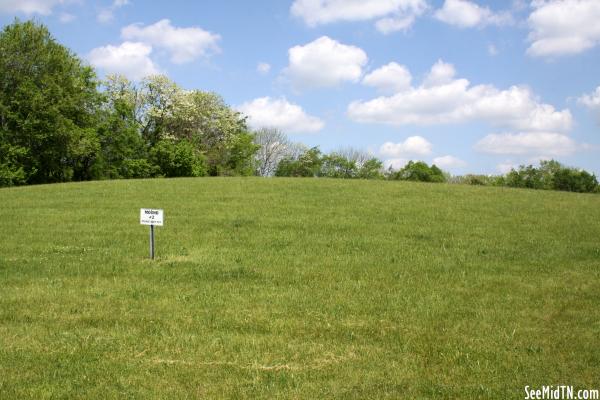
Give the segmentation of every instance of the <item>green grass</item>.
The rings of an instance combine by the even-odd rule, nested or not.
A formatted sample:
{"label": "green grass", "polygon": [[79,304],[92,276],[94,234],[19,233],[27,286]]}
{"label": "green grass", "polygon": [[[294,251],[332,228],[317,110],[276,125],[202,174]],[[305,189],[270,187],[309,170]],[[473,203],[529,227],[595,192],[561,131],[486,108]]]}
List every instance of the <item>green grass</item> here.
{"label": "green grass", "polygon": [[[39,186],[0,190],[0,399],[120,398],[158,399],[207,398],[408,398],[415,399],[525,398],[524,386],[569,384],[581,388],[600,389],[600,196],[453,185],[314,179],[258,179],[219,178],[104,182]],[[139,225],[140,207],[165,209],[165,226],[157,229],[157,261],[148,261],[148,227]]]}

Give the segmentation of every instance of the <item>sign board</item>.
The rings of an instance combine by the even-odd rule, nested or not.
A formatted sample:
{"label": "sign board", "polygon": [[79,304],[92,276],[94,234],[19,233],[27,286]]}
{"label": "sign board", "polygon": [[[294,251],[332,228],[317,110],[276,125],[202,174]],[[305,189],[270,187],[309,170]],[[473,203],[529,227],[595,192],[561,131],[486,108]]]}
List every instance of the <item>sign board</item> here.
{"label": "sign board", "polygon": [[163,226],[164,217],[163,219],[164,214],[162,209],[145,209],[141,208],[140,211],[140,224],[144,225]]}

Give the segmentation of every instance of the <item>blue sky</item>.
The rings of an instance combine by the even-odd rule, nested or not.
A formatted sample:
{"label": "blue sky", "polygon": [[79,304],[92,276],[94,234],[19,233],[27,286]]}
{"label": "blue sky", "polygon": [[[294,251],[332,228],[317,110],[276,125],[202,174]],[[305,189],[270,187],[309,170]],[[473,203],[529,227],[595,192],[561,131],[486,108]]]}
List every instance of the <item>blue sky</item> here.
{"label": "blue sky", "polygon": [[100,76],[118,71],[136,80],[149,73],[164,73],[185,88],[218,92],[227,103],[248,115],[252,127],[272,126],[280,128],[294,140],[329,151],[349,147],[367,150],[387,163],[398,167],[411,158],[435,163],[455,174],[504,172],[512,166],[550,158],[600,174],[600,75],[597,67],[600,63],[600,0],[485,1],[481,0],[272,0],[215,2],[117,0],[109,1],[73,0],[0,0],[0,24],[7,25],[15,18],[33,18],[47,25],[58,40],[97,68]]}

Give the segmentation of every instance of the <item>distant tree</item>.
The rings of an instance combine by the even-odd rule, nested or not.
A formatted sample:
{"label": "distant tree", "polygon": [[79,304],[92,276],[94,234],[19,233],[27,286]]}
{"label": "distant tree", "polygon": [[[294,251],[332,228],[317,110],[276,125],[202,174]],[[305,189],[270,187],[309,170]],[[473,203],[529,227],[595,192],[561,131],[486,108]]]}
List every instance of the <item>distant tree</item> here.
{"label": "distant tree", "polygon": [[160,168],[160,174],[166,177],[185,177],[202,176],[206,175],[206,167],[203,156],[194,147],[189,141],[184,140],[176,141],[172,139],[163,139],[156,144],[150,151],[150,162]]}
{"label": "distant tree", "polygon": [[556,190],[576,192],[587,193],[598,192],[598,182],[596,176],[584,170],[580,170],[572,168],[563,168],[554,174],[554,184],[553,188]]}
{"label": "distant tree", "polygon": [[455,184],[462,184],[480,186],[505,186],[505,181],[504,176],[492,175],[484,175],[468,174],[461,176],[452,176],[449,182]]}
{"label": "distant tree", "polygon": [[427,163],[420,161],[415,162],[410,160],[403,168],[390,174],[389,179],[396,180],[418,181],[423,182],[446,182],[447,177],[442,170],[435,165],[429,166]]}
{"label": "distant tree", "polygon": [[356,177],[358,169],[356,162],[341,155],[335,152],[328,155],[323,156],[322,161],[322,165],[320,173],[321,176],[333,178],[343,178],[347,179]]}
{"label": "distant tree", "polygon": [[516,169],[512,169],[505,177],[505,185],[511,187],[579,192],[596,192],[598,189],[598,182],[596,176],[583,170],[567,167],[554,160],[545,160],[540,162],[539,168],[532,165],[525,166],[523,165]]}
{"label": "distant tree", "polygon": [[362,164],[359,168],[356,177],[362,179],[381,179],[384,177],[382,172],[383,170],[383,163],[379,159],[375,158],[371,158],[362,163]]}
{"label": "distant tree", "polygon": [[5,27],[0,34],[0,144],[0,178],[3,184],[39,183],[89,179],[93,178],[92,168],[100,148],[96,132],[97,112],[100,102],[94,71],[66,48],[56,41],[45,26],[30,21],[22,22],[16,21]]}
{"label": "distant tree", "polygon": [[256,174],[260,176],[270,176],[274,175],[280,161],[287,156],[291,156],[290,151],[292,144],[283,132],[276,128],[262,128],[255,132],[254,137],[254,142],[259,146],[260,146],[256,154],[257,165]]}
{"label": "distant tree", "polygon": [[314,177],[319,175],[320,173],[323,161],[321,152],[316,146],[307,150],[301,154],[295,159],[290,156],[286,157],[280,162],[276,171],[275,175],[281,177]]}
{"label": "distant tree", "polygon": [[[253,137],[248,131],[244,117],[238,112],[227,106],[219,95],[197,90],[184,90],[165,76],[157,75],[145,78],[139,85],[135,85],[123,77],[110,77],[105,85],[109,108],[108,119],[110,128],[101,134],[103,145],[108,142],[112,146],[128,143],[127,149],[132,150],[133,154],[116,151],[122,159],[114,160],[112,164],[137,159],[135,142],[141,140],[144,153],[149,156],[153,149],[160,144],[158,151],[172,154],[172,149],[187,149],[189,143],[194,149],[194,166],[201,158],[203,165],[202,170],[211,175],[246,175],[254,173],[254,155],[259,148],[252,143]],[[189,169],[167,168],[164,163],[158,163],[162,173],[170,176],[177,171],[186,171],[184,177],[191,173]],[[110,146],[103,146],[104,161],[112,158],[105,155]],[[137,130],[137,138],[131,133]],[[151,157],[151,161],[155,162],[157,157]]]}
{"label": "distant tree", "polygon": [[[95,177],[99,179],[134,178],[145,178],[152,172],[142,167],[147,158],[147,148],[140,134],[140,122],[136,119],[137,95],[134,85],[122,76],[110,75],[104,83],[105,89],[103,106],[99,113],[98,137],[100,142],[100,152],[94,167]],[[140,175],[136,175],[139,171]]]}
{"label": "distant tree", "polygon": [[257,161],[255,156],[261,147],[255,143],[253,134],[244,132],[237,135],[233,138],[232,143],[228,150],[226,168],[221,175],[251,176],[255,174],[257,166]]}

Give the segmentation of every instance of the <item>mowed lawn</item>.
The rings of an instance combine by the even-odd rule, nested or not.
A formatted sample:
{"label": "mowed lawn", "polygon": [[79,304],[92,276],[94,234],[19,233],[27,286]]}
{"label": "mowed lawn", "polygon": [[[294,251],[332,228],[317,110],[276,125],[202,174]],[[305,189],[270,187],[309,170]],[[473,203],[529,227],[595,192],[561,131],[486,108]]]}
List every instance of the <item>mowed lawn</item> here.
{"label": "mowed lawn", "polygon": [[[0,190],[0,399],[90,399],[299,398],[524,399],[524,386],[569,384],[582,389],[600,389],[600,195],[593,195],[437,184],[316,179],[203,178],[193,179],[119,181],[49,185]],[[148,260],[148,227],[139,225],[140,207],[165,209],[165,226],[156,229],[157,261]]]}

